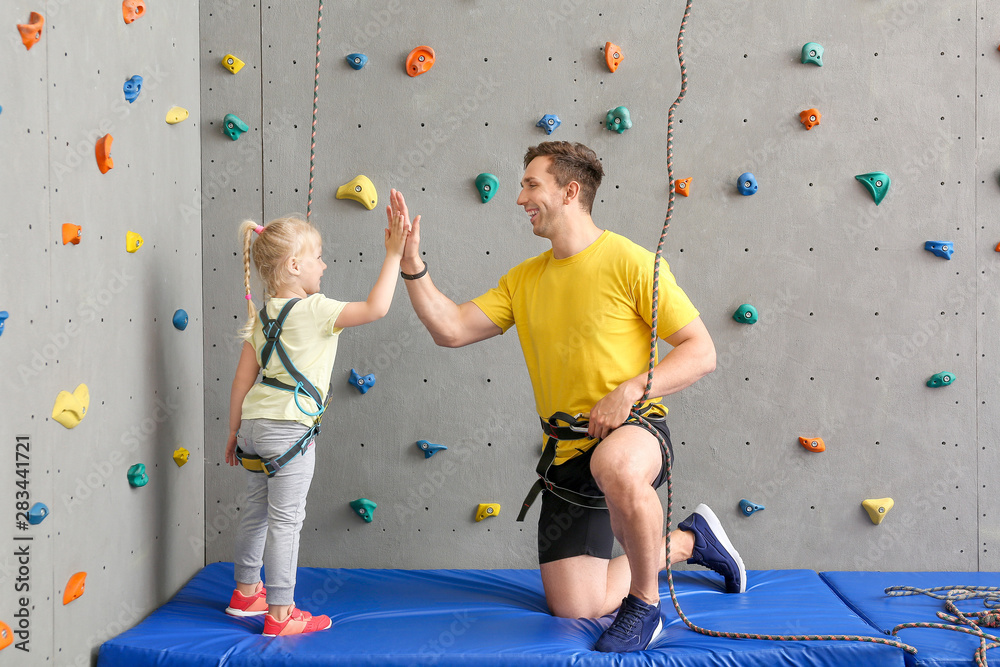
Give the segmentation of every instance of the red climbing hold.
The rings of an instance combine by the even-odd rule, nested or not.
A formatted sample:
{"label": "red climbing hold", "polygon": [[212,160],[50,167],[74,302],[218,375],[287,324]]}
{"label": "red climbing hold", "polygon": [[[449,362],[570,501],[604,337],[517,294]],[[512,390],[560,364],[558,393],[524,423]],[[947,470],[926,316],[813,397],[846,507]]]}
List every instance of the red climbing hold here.
{"label": "red climbing hold", "polygon": [[41,14],[31,11],[28,24],[18,24],[17,27],[20,33],[22,41],[28,51],[41,39],[44,22],[44,18]]}

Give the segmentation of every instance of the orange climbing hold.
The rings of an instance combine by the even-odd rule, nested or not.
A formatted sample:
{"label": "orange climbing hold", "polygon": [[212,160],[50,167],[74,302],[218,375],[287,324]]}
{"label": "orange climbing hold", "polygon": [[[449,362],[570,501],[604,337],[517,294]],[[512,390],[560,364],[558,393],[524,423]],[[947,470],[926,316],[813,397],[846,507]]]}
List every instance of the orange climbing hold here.
{"label": "orange climbing hold", "polygon": [[113,138],[110,134],[106,134],[97,141],[95,148],[95,154],[97,163],[102,174],[106,174],[109,170],[113,168],[114,164],[110,154]]}
{"label": "orange climbing hold", "polygon": [[807,130],[811,130],[816,125],[820,124],[821,118],[820,112],[817,109],[813,108],[800,112],[800,120],[806,128]]}
{"label": "orange climbing hold", "polygon": [[29,21],[27,24],[18,24],[17,27],[20,33],[22,41],[28,51],[41,39],[44,22],[44,17],[40,14],[36,12],[30,12]]}
{"label": "orange climbing hold", "polygon": [[4,622],[0,621],[0,650],[4,649],[12,643],[13,639],[13,634],[11,628]]}
{"label": "orange climbing hold", "polygon": [[692,179],[691,177],[688,178],[675,180],[675,185],[674,192],[683,196],[687,197],[690,193],[690,186]]}
{"label": "orange climbing hold", "polygon": [[605,46],[605,61],[608,68],[613,74],[617,69],[624,58],[622,51],[620,47],[611,42],[607,42]]}
{"label": "orange climbing hold", "polygon": [[140,17],[143,16],[146,10],[145,4],[143,0],[123,0],[122,5],[122,10],[124,22],[130,24]]}
{"label": "orange climbing hold", "polygon": [[84,587],[86,576],[86,572],[78,572],[71,576],[66,586],[63,596],[63,604],[65,605],[82,596],[84,592]]}
{"label": "orange climbing hold", "polygon": [[62,226],[62,240],[64,245],[71,243],[75,245],[80,243],[81,237],[81,226],[70,223],[64,223]]}
{"label": "orange climbing hold", "polygon": [[[1000,244],[999,242],[995,248],[995,251],[1000,252]],[[998,50],[1000,50],[999,48]]]}
{"label": "orange climbing hold", "polygon": [[811,452],[821,452],[825,451],[825,444],[822,438],[817,437],[813,438],[799,437],[799,442],[802,447]]}
{"label": "orange climbing hold", "polygon": [[411,51],[406,60],[406,64],[407,74],[412,77],[418,76],[426,72],[433,67],[435,60],[435,53],[432,47],[426,46],[418,46]]}

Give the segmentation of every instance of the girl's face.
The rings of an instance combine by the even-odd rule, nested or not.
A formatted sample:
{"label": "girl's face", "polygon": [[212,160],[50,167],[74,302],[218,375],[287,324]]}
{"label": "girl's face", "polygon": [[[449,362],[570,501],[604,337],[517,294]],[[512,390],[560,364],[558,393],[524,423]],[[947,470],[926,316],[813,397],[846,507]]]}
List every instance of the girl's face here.
{"label": "girl's face", "polygon": [[300,283],[307,295],[319,293],[321,278],[327,266],[322,260],[322,244],[320,238],[314,238],[305,242],[298,258],[299,278]]}

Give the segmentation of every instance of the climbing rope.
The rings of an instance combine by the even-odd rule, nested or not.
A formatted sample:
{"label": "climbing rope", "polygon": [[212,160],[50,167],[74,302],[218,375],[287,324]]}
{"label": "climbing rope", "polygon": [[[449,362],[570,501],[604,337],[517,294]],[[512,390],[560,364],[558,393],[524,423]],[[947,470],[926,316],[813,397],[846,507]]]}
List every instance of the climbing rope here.
{"label": "climbing rope", "polygon": [[321,29],[323,6],[323,0],[319,0],[318,12],[315,69],[314,94],[312,120],[312,128],[310,152],[310,163],[309,176],[308,199],[306,213],[306,221],[310,220],[313,195],[314,174],[315,162],[315,146],[318,103],[318,92],[320,59]]}
{"label": "climbing rope", "polygon": [[[687,0],[677,39],[677,51],[681,74],[681,88],[678,96],[668,111],[667,138],[668,208],[655,254],[652,299],[652,314],[649,365],[645,389],[640,404],[648,400],[652,385],[657,346],[657,326],[659,267],[663,246],[673,212],[674,198],[673,157],[673,125],[674,113],[686,94],[688,82],[687,71],[683,50],[683,39],[693,0]],[[701,628],[690,621],[680,608],[673,583],[670,561],[670,546],[669,529],[672,512],[672,463],[668,458],[666,479],[667,495],[666,523],[667,527],[666,547],[667,577],[672,603],[679,617],[691,631],[713,637],[724,638],[782,641],[853,641],[889,645],[913,654],[917,652],[915,648],[896,640],[877,637],[846,635],[766,635],[750,633],[723,632]],[[633,410],[632,414],[655,434],[667,456],[670,451],[662,435],[643,417]]]}
{"label": "climbing rope", "polygon": [[[941,629],[965,633],[979,637],[980,645],[975,654],[975,662],[980,667],[988,667],[986,651],[1000,646],[1000,638],[982,631],[981,626],[1000,629],[1000,588],[981,586],[949,586],[924,589],[906,586],[893,586],[885,589],[885,594],[890,597],[897,597],[911,595],[926,595],[933,598],[945,601],[946,612],[938,611],[936,615],[949,624],[918,622],[899,624],[891,630],[894,636],[902,629],[915,628]],[[958,609],[954,601],[982,599],[986,610],[975,612],[963,612]]]}

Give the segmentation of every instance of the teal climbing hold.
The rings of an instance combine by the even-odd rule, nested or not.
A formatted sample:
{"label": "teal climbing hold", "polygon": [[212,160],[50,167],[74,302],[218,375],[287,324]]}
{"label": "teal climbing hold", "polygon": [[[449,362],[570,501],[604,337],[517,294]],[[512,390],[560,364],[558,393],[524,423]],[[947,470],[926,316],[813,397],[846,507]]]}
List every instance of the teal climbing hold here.
{"label": "teal climbing hold", "polygon": [[823,56],[824,50],[821,44],[810,42],[805,44],[802,48],[801,60],[802,64],[814,64],[821,67],[823,66]]}
{"label": "teal climbing hold", "polygon": [[750,516],[758,511],[764,510],[765,506],[754,503],[742,498],[739,504],[741,512],[744,516]]}
{"label": "teal climbing hold", "polygon": [[360,498],[349,503],[350,506],[358,516],[362,518],[365,522],[370,523],[373,521],[373,513],[377,506],[376,503],[366,498]]}
{"label": "teal climbing hold", "polygon": [[738,322],[748,324],[752,324],[758,322],[758,314],[757,310],[753,305],[746,303],[739,306],[733,314],[733,319]]}
{"label": "teal climbing hold", "polygon": [[475,184],[477,189],[481,195],[482,203],[486,203],[490,201],[497,191],[499,183],[497,177],[490,173],[481,173],[476,177]]}
{"label": "teal climbing hold", "polygon": [[606,129],[622,134],[627,129],[632,128],[632,123],[629,110],[625,106],[621,106],[608,111],[606,115]]}
{"label": "teal climbing hold", "polygon": [[144,464],[139,463],[130,467],[127,472],[127,477],[130,485],[134,488],[145,486],[149,481]]}
{"label": "teal climbing hold", "polygon": [[224,119],[224,124],[223,131],[230,139],[234,141],[238,140],[241,135],[249,130],[249,127],[238,117],[234,114],[227,114]]}
{"label": "teal climbing hold", "polygon": [[941,387],[951,385],[956,378],[954,374],[949,372],[942,372],[932,375],[931,378],[927,380],[926,385],[933,388]]}
{"label": "teal climbing hold", "polygon": [[876,205],[879,205],[884,198],[889,188],[891,181],[887,174],[883,172],[872,172],[858,175],[855,178],[863,184],[872,196]]}

